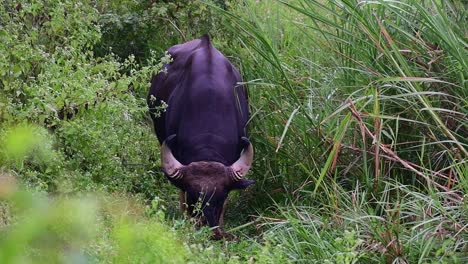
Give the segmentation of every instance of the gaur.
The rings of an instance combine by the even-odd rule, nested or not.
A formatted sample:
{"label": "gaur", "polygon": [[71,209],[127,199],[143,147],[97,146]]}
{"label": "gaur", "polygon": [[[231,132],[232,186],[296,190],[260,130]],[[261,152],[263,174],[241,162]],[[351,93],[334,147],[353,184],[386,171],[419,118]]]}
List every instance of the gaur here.
{"label": "gaur", "polygon": [[[249,118],[249,110],[247,92],[239,72],[222,53],[213,46],[207,34],[201,38],[171,47],[168,51],[173,61],[164,66],[164,70],[153,76],[147,101],[153,122],[156,135],[161,146],[161,160],[163,171],[171,183],[181,190],[181,207],[186,209],[189,215],[196,217],[204,224],[214,228],[214,238],[222,238],[225,234],[221,229],[226,200],[230,191],[236,189],[244,189],[255,182],[244,178],[253,163],[253,147],[247,137],[247,125]],[[155,110],[164,103],[168,105],[165,111],[159,112]]]}

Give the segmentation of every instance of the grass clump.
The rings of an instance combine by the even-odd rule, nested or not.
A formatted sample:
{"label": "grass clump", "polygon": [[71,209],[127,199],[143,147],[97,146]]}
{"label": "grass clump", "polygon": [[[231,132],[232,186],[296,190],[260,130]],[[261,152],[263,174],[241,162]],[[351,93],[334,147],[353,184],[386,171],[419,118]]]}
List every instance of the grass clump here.
{"label": "grass clump", "polygon": [[468,238],[465,227],[460,224],[466,223],[466,210],[462,202],[447,198],[447,193],[435,193],[431,196],[421,193],[413,187],[385,181],[385,190],[376,202],[372,203],[367,200],[368,195],[362,187],[351,191],[339,190],[340,199],[338,205],[332,206],[317,207],[311,202],[298,204],[297,202],[290,205],[280,207],[281,221],[272,222],[266,221],[262,223],[267,229],[275,243],[281,245],[291,261],[306,262],[320,263],[326,261],[333,263],[383,263],[392,262],[401,263],[428,262],[435,261],[439,263],[463,263],[466,259],[466,242]]}

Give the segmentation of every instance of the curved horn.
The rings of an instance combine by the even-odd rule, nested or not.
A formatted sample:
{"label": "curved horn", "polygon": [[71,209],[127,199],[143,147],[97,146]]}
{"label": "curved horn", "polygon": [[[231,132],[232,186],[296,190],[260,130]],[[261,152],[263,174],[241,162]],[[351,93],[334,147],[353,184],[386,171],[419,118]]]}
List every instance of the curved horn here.
{"label": "curved horn", "polygon": [[233,170],[235,180],[240,180],[246,175],[250,168],[252,164],[253,160],[254,150],[252,145],[249,141],[249,145],[243,149],[243,150],[240,157],[236,162],[231,165],[231,169]]}
{"label": "curved horn", "polygon": [[162,145],[161,150],[161,163],[164,171],[168,176],[169,178],[174,179],[181,179],[183,176],[180,170],[183,166],[173,155],[165,140]]}

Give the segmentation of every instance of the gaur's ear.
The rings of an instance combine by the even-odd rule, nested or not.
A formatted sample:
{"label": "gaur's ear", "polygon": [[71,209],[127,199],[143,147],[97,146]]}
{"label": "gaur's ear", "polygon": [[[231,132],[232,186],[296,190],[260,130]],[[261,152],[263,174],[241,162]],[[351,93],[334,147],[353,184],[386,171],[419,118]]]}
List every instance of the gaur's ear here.
{"label": "gaur's ear", "polygon": [[254,180],[243,179],[236,181],[232,184],[231,188],[232,190],[237,189],[244,189],[251,185],[255,183],[255,180]]}
{"label": "gaur's ear", "polygon": [[241,143],[240,141],[242,148],[246,148],[247,147],[251,144],[249,139],[246,137],[241,137]]}

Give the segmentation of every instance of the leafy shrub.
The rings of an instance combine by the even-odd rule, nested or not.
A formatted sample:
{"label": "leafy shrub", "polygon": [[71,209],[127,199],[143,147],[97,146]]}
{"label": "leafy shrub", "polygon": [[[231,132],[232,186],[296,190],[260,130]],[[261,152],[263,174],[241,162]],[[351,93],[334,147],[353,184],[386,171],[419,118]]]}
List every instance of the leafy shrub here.
{"label": "leafy shrub", "polygon": [[0,74],[2,81],[0,85],[0,121],[7,127],[23,122],[33,123],[48,128],[53,134],[48,133],[43,129],[37,128],[30,133],[27,126],[22,131],[2,132],[15,134],[19,139],[8,140],[9,144],[22,140],[43,141],[40,149],[47,149],[48,153],[34,158],[26,167],[21,159],[16,162],[1,162],[10,169],[15,169],[20,177],[34,185],[53,191],[71,191],[85,189],[106,188],[110,190],[137,190],[150,195],[156,182],[148,172],[158,158],[150,127],[146,120],[146,103],[142,98],[148,88],[151,74],[159,69],[164,61],[159,64],[159,55],[152,53],[145,67],[138,65],[133,55],[121,62],[111,55],[100,58],[94,56],[92,49],[101,37],[98,12],[90,2],[60,1],[44,1],[18,4],[7,2],[0,5],[2,20],[1,39],[2,60],[0,64]]}
{"label": "leafy shrub", "polygon": [[39,123],[46,122],[50,126],[56,125],[59,120],[76,111],[76,107],[92,102],[95,97],[96,89],[101,88],[104,78],[98,78],[104,74],[97,71],[93,62],[89,62],[92,53],[87,51],[100,37],[98,26],[92,23],[97,19],[97,11],[88,4],[77,3],[73,1],[40,1],[18,4],[8,1],[0,6],[1,21],[2,28],[0,32],[2,53],[0,61],[0,70],[3,105],[2,118],[11,121],[33,120]]}

